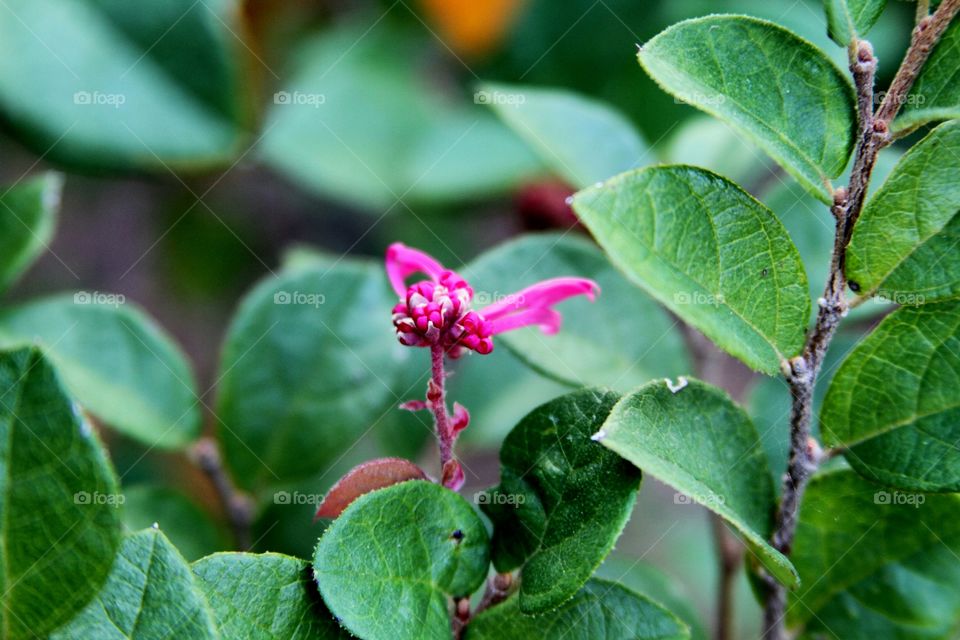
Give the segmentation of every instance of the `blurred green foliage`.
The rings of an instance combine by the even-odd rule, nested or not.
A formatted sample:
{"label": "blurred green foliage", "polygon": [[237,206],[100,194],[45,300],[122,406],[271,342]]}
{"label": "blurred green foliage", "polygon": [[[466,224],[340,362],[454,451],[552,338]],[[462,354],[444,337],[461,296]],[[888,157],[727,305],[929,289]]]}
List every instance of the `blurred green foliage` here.
{"label": "blurred green foliage", "polygon": [[[236,370],[250,382],[238,396],[226,366],[260,343],[257,331],[219,357],[229,321],[241,294],[278,266],[289,244],[310,243],[331,252],[380,257],[386,244],[400,238],[453,266],[468,264],[487,248],[516,235],[529,223],[519,203],[531,184],[570,177],[494,114],[479,93],[487,84],[570,91],[570,102],[587,100],[624,115],[616,120],[641,132],[627,148],[651,148],[639,163],[684,162],[705,166],[742,184],[780,216],[808,266],[813,297],[821,287],[832,222],[826,209],[739,136],[661,91],[637,65],[635,47],[676,21],[712,13],[736,12],[776,21],[822,48],[838,66],[845,66],[845,51],[830,42],[822,4],[815,0],[527,0],[485,51],[465,53],[422,4],[410,0],[292,3],[275,0],[156,0],[145,5],[115,0],[4,0],[0,15],[0,177],[10,185],[48,165],[66,171],[66,192],[59,234],[42,223],[14,247],[30,254],[49,248],[37,267],[10,290],[10,302],[59,288],[121,291],[156,315],[184,346],[200,380],[190,412],[204,412],[208,431],[226,417],[264,435],[284,423],[294,444],[300,430],[334,427],[352,438],[310,440],[331,449],[283,452],[304,466],[296,475],[304,480],[269,483],[258,469],[239,479],[241,486],[260,485],[254,548],[309,556],[324,525],[310,525],[317,497],[354,464],[378,455],[401,455],[434,464],[425,452],[431,436],[428,416],[390,410],[395,403],[423,394],[426,353],[367,371],[354,362],[354,382],[371,383],[348,401],[333,396],[335,410],[294,415],[280,409],[264,424],[244,409],[264,382],[291,372],[313,401],[335,371],[295,337],[318,323],[309,313],[278,340],[286,345],[270,370]],[[712,612],[716,555],[700,508],[671,501],[671,493],[649,481],[618,551],[626,566],[607,565],[607,577],[624,577],[690,621],[698,638]],[[462,439],[470,491],[495,483],[499,466],[490,461],[505,435],[529,410],[569,389],[536,373],[511,352],[503,341],[493,355],[459,361],[450,380],[450,396],[470,408],[473,423]],[[111,434],[107,440],[124,485],[134,487],[126,519],[131,528],[148,525],[153,517],[189,557],[229,546],[217,523],[194,521],[197,506],[163,485],[196,489],[182,465],[138,442]],[[893,1],[871,31],[883,85],[907,42],[914,6]],[[783,419],[776,381],[766,381],[752,395],[765,406],[756,417],[762,436]],[[672,375],[691,368],[673,331],[658,349],[655,373]],[[388,301],[378,299],[377,312],[361,320],[381,344],[390,339]],[[698,610],[683,607],[655,569],[633,567],[638,557],[672,573]],[[749,637],[758,614],[741,579],[739,627]],[[656,308],[650,318],[620,318],[663,333],[670,319]],[[782,467],[783,442],[771,437],[763,442],[776,469]],[[619,298],[590,311],[616,319]],[[580,232],[559,224],[558,232],[577,236],[563,244],[587,245]],[[563,210],[563,202],[533,200],[534,210]],[[14,207],[23,193],[4,189],[0,202]],[[226,376],[227,395],[218,408],[211,400]],[[642,357],[650,336],[643,335],[629,356]],[[833,346],[837,354],[853,346],[855,333]],[[253,452],[238,446],[235,458],[249,463]],[[881,310],[871,303],[856,312],[865,318]],[[283,502],[278,492],[305,496],[301,502]],[[388,389],[369,379],[387,370]],[[200,421],[191,413],[187,430],[193,435]],[[213,414],[226,403],[235,416]],[[646,298],[630,306],[641,317]],[[499,288],[502,272],[487,275]]]}

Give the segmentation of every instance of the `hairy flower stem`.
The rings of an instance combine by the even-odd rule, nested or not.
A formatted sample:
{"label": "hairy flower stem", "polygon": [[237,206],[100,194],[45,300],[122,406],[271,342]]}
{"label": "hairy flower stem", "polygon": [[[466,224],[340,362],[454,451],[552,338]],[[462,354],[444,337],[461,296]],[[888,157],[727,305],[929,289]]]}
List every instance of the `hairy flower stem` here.
{"label": "hairy flower stem", "polygon": [[[802,354],[784,364],[784,374],[791,390],[792,406],[790,419],[791,441],[789,461],[771,543],[781,554],[790,555],[796,531],[799,509],[807,483],[819,465],[822,455],[819,445],[811,437],[812,406],[815,386],[825,354],[841,320],[847,311],[845,266],[846,250],[865,201],[870,179],[879,151],[892,141],[890,130],[893,121],[935,45],[960,9],[960,0],[944,0],[933,15],[922,18],[914,30],[910,46],[885,98],[875,113],[873,109],[876,61],[870,44],[861,40],[850,47],[850,68],[856,85],[860,117],[859,138],[849,187],[836,189],[832,210],[837,223],[830,273],[819,306],[815,325],[808,335]],[[765,640],[781,640],[785,639],[786,588],[768,575],[765,579],[766,597],[763,628]]]}
{"label": "hairy flower stem", "polygon": [[447,410],[446,402],[444,361],[445,355],[444,348],[440,345],[431,346],[432,377],[428,384],[427,401],[428,406],[434,417],[435,427],[439,445],[441,468],[445,470],[453,459],[453,452],[454,436],[452,431],[450,417]]}

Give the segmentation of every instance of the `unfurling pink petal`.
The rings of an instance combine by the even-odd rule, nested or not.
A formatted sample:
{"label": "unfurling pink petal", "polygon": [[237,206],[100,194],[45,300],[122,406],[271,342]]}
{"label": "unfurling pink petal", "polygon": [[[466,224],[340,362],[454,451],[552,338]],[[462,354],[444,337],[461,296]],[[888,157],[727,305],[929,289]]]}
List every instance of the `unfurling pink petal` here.
{"label": "unfurling pink petal", "polygon": [[451,425],[451,432],[454,438],[464,429],[468,426],[470,419],[470,415],[466,408],[455,401],[454,406],[454,413]]}
{"label": "unfurling pink petal", "polygon": [[508,296],[503,300],[488,306],[479,311],[480,315],[489,320],[494,320],[510,313],[524,309],[544,308],[552,306],[568,298],[579,295],[584,295],[592,301],[601,289],[594,281],[584,278],[560,277],[543,281]]}
{"label": "unfurling pink petal", "polygon": [[446,270],[439,262],[425,253],[408,247],[401,243],[393,243],[388,248],[386,254],[386,269],[389,281],[396,292],[401,298],[405,297],[407,290],[405,280],[414,273],[423,273],[429,275],[434,281],[438,281]]}
{"label": "unfurling pink petal", "polygon": [[562,317],[560,313],[552,309],[544,308],[535,308],[523,310],[491,321],[492,333],[497,334],[536,324],[544,334],[551,335],[557,333],[561,325]]}
{"label": "unfurling pink petal", "polygon": [[403,403],[399,405],[400,409],[413,412],[424,410],[426,410],[428,407],[427,403],[421,400],[411,400]]}

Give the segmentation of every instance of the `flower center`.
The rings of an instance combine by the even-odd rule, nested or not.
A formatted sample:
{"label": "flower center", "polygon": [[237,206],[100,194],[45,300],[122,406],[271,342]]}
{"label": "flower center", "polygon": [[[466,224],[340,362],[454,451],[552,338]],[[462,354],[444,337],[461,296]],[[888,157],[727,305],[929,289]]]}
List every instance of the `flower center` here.
{"label": "flower center", "polygon": [[466,348],[482,354],[489,353],[493,348],[491,326],[478,313],[470,309],[473,291],[469,284],[454,272],[445,270],[436,281],[427,280],[416,283],[408,288],[405,297],[393,308],[393,321],[399,341],[406,346],[443,346],[450,357],[457,358]]}

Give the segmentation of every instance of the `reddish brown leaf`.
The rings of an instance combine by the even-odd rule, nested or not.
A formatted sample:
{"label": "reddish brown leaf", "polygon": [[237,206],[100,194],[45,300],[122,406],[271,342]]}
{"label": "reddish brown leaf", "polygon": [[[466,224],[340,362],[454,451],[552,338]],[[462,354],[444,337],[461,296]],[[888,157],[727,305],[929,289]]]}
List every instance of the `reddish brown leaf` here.
{"label": "reddish brown leaf", "polygon": [[411,461],[399,458],[382,458],[365,462],[355,467],[346,474],[331,488],[318,508],[314,520],[321,518],[333,519],[339,516],[354,500],[368,492],[410,480],[426,480],[427,476],[418,466]]}

